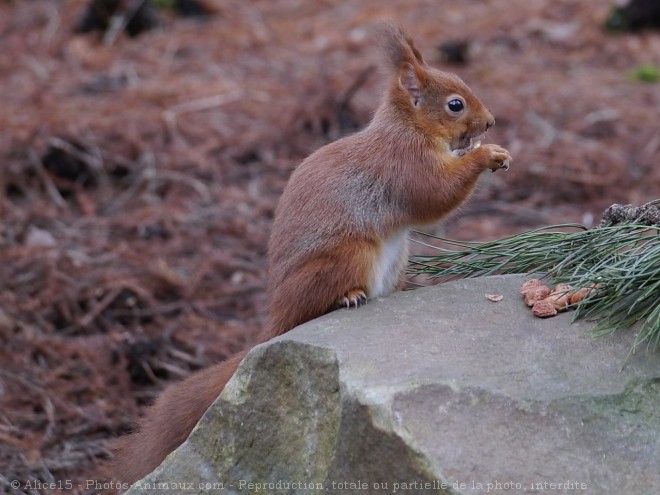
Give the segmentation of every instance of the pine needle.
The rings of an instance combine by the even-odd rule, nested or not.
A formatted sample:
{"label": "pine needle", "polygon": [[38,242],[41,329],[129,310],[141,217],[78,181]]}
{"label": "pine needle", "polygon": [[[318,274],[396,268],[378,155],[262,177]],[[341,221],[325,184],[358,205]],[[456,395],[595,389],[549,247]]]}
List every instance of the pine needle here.
{"label": "pine needle", "polygon": [[[469,242],[455,241],[420,233],[424,236],[442,242],[447,248],[432,246],[439,254],[431,256],[413,256],[408,272],[413,275],[427,274],[431,279],[449,280],[503,274],[546,273],[553,283],[569,284],[576,288],[587,287],[599,287],[593,294],[576,305],[575,317],[598,321],[595,330],[600,336],[642,322],[633,345],[633,351],[642,344],[653,350],[660,348],[660,231],[657,226],[622,224],[590,229],[576,223],[541,228],[489,242]],[[415,241],[426,246],[431,244]]]}

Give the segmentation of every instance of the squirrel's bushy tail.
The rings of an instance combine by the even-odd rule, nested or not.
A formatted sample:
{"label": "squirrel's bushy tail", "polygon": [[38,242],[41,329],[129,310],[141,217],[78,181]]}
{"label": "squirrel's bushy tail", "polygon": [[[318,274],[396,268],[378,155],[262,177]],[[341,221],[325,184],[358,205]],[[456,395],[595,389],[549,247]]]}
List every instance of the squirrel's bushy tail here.
{"label": "squirrel's bushy tail", "polygon": [[118,439],[115,445],[116,458],[111,469],[115,479],[128,483],[134,483],[156,468],[166,456],[184,442],[192,430],[208,408],[216,399],[236,370],[248,351],[238,353],[227,360],[205,369],[167,388],[139,422],[136,433]]}

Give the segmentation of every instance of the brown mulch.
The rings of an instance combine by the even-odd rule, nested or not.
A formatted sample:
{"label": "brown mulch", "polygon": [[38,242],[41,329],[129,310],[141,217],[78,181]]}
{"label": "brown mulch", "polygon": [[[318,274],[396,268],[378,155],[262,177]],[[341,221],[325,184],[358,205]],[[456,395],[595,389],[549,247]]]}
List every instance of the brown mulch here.
{"label": "brown mulch", "polygon": [[[546,224],[579,221],[593,226],[610,203],[643,204],[657,197],[660,189],[660,85],[637,82],[628,75],[640,63],[660,63],[660,34],[649,32],[611,36],[600,29],[609,7],[599,0],[366,1],[360,2],[276,0],[209,0],[213,14],[189,19],[159,10],[159,27],[133,36],[75,32],[88,2],[81,0],[0,1],[0,457],[0,492],[14,479],[23,483],[17,493],[55,493],[25,485],[28,480],[56,483],[71,479],[74,493],[95,493],[84,485],[108,453],[109,440],[123,433],[163,387],[252,343],[263,319],[267,237],[276,202],[291,170],[310,151],[366,124],[378,100],[377,55],[366,28],[376,17],[395,17],[412,32],[428,60],[465,78],[498,118],[488,140],[506,146],[515,157],[510,173],[487,174],[472,201],[442,227],[443,235],[466,239],[489,238]],[[448,42],[467,44],[469,59],[465,65],[444,64],[436,47]]]}

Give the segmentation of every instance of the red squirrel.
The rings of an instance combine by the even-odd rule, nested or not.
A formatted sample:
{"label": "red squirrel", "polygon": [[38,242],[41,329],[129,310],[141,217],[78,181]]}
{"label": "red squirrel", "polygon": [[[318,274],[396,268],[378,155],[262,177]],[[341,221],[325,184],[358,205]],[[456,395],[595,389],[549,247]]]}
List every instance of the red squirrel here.
{"label": "red squirrel", "polygon": [[[304,160],[292,174],[278,204],[268,248],[269,265],[268,288],[269,305],[268,322],[258,341],[264,342],[341,306],[359,306],[369,299],[388,295],[402,285],[408,254],[408,233],[410,228],[439,220],[463,202],[470,193],[483,170],[508,169],[511,158],[505,148],[492,144],[480,145],[479,140],[496,121],[490,112],[458,76],[429,67],[409,36],[393,23],[384,23],[378,32],[385,57],[389,85],[371,123],[364,130],[322,147]],[[140,422],[138,433],[120,439],[116,467],[117,478],[133,483],[150,472],[172,451],[183,442],[234,373],[247,350],[221,363],[204,370],[166,389]]]}

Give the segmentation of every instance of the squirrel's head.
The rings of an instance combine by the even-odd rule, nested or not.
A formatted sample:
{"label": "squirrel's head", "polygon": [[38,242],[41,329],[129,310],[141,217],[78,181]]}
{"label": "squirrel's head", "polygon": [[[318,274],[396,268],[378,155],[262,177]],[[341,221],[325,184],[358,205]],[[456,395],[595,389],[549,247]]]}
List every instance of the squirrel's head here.
{"label": "squirrel's head", "polygon": [[395,23],[385,23],[380,27],[381,42],[386,54],[391,79],[388,96],[389,104],[394,105],[397,111],[408,119],[429,138],[434,140],[457,154],[462,154],[477,144],[479,140],[495,122],[494,117],[464,82],[456,75],[435,69],[427,65],[411,38],[407,35]]}

